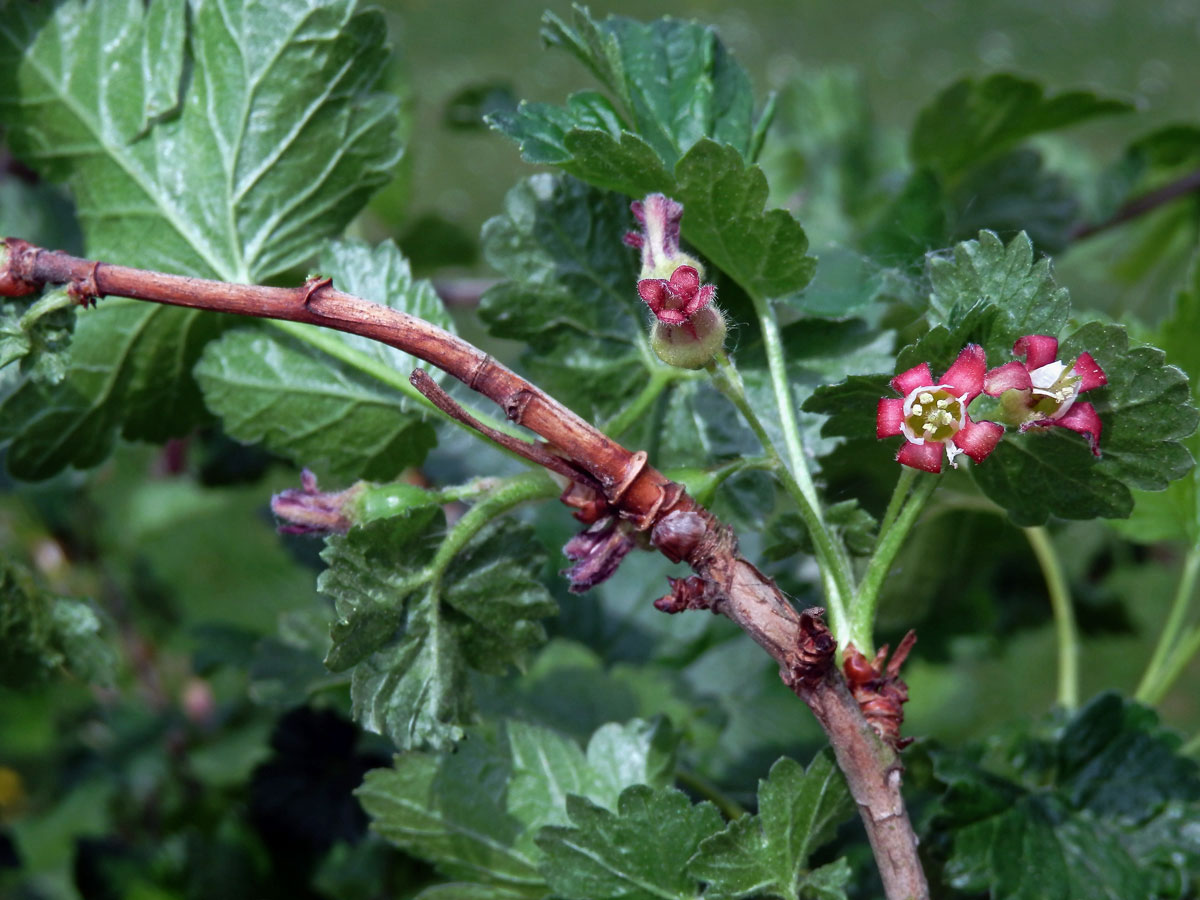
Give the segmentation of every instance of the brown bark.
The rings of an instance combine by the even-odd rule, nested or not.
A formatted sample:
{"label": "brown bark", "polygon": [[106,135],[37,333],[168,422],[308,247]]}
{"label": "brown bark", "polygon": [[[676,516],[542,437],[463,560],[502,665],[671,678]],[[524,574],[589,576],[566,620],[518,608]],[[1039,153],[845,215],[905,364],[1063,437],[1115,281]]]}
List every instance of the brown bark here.
{"label": "brown bark", "polygon": [[779,663],[782,678],[811,709],[826,732],[862,816],[890,900],[921,900],[929,894],[900,790],[901,770],[896,753],[874,733],[834,664],[836,645],[814,609],[798,613],[769,578],[738,553],[735,535],[676,484],[647,464],[646,453],[627,450],[521,377],[470,344],[422,320],[336,290],[328,279],[315,279],[293,289],[239,285],[164,274],[80,259],[9,238],[0,257],[0,294],[16,296],[46,284],[65,284],[82,303],[110,295],[248,316],[303,322],[373,338],[431,363],[495,402],[510,419],[538,434],[556,453],[598,485],[608,505],[639,529],[652,531],[671,514],[695,516],[696,520],[675,518],[657,530],[666,556],[687,561],[706,585],[693,595],[703,596],[708,607],[734,621]]}

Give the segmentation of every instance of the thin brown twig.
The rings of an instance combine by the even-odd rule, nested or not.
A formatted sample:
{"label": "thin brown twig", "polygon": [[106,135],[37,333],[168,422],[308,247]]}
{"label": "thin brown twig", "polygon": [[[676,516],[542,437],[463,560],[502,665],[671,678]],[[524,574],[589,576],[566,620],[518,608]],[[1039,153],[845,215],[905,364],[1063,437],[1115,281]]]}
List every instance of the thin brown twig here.
{"label": "thin brown twig", "polygon": [[1200,169],[1186,175],[1164,186],[1125,203],[1109,218],[1095,224],[1082,224],[1074,228],[1068,237],[1072,241],[1082,240],[1131,221],[1175,200],[1200,190]]}
{"label": "thin brown twig", "polygon": [[709,608],[732,619],[778,662],[783,680],[810,707],[828,736],[866,828],[889,900],[924,900],[930,895],[916,850],[916,839],[900,793],[901,769],[896,752],[875,734],[834,664],[835,641],[812,610],[799,614],[769,578],[739,554],[734,533],[698,504],[683,489],[648,464],[644,451],[633,453],[468,342],[405,313],[337,291],[327,279],[314,280],[296,289],[248,286],[170,275],[81,259],[9,238],[0,252],[0,295],[17,296],[48,284],[68,284],[82,301],[110,295],[247,316],[305,322],[375,339],[431,363],[495,402],[511,420],[537,433],[567,461],[594,479],[608,504],[636,528],[671,539],[662,549],[672,558],[683,558],[706,583]]}

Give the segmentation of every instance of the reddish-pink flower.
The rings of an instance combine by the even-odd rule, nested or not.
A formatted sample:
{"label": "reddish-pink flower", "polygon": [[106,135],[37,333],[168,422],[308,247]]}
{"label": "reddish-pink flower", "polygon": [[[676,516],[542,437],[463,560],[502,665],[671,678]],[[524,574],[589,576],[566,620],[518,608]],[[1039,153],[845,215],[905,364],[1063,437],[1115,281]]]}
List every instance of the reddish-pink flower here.
{"label": "reddish-pink flower", "polygon": [[1000,397],[1003,417],[1022,432],[1038,427],[1057,426],[1070,429],[1086,437],[1095,456],[1100,456],[1099,442],[1102,428],[1100,418],[1092,404],[1077,401],[1079,394],[1107,384],[1105,372],[1088,352],[1081,353],[1071,364],[1057,359],[1058,339],[1044,335],[1028,335],[1018,339],[1013,348],[1014,355],[1025,356],[1025,361],[1012,361],[989,371],[985,376],[984,389],[989,395]]}
{"label": "reddish-pink flower", "polygon": [[983,391],[986,360],[983,348],[971,343],[962,350],[955,362],[940,379],[933,379],[928,363],[922,363],[893,378],[890,385],[904,398],[881,398],[877,412],[877,437],[882,438],[903,434],[905,440],[896,457],[900,463],[927,472],[941,472],[943,447],[952,467],[958,454],[964,453],[977,463],[982,461],[992,452],[1003,433],[1002,426],[989,421],[975,422],[966,414],[969,403]]}
{"label": "reddish-pink flower", "polygon": [[689,321],[696,313],[708,305],[715,298],[716,288],[712,284],[701,285],[699,274],[695,268],[684,265],[675,269],[670,279],[646,278],[639,281],[637,287],[639,295],[648,305],[658,320],[666,324],[679,325]]}

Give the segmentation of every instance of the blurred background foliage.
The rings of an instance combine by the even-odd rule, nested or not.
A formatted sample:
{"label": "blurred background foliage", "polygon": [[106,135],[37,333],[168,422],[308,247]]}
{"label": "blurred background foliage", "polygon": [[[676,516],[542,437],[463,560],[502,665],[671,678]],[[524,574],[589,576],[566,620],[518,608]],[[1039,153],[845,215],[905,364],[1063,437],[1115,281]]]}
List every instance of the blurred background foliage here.
{"label": "blurred background foliage", "polygon": [[[410,895],[431,877],[429,869],[365,835],[365,820],[350,792],[366,768],[387,763],[389,745],[350,726],[347,683],[321,666],[331,612],[314,588],[319,541],[276,536],[266,504],[271,492],[297,483],[296,470],[268,454],[236,445],[214,426],[164,448],[124,445],[101,468],[33,484],[0,480],[0,550],[14,584],[60,597],[84,598],[112,654],[110,686],[88,686],[74,673],[53,671],[36,685],[0,686],[0,895],[26,898],[117,897],[394,897]],[[921,107],[959,75],[1013,70],[1057,89],[1086,87],[1134,101],[1137,112],[1088,124],[1036,145],[1069,181],[1085,186],[1077,219],[1100,221],[1114,201],[1095,185],[1112,184],[1134,139],[1170,122],[1199,122],[1200,5],[1183,0],[1130,4],[1112,0],[926,2],[674,3],[594,4],[594,14],[694,17],[715,25],[762,90],[782,90],[779,120],[763,157],[779,205],[803,206],[793,189],[805,181],[786,142],[806,140],[809,122],[789,117],[791,85],[832,69],[861,84],[880,140],[871,150],[903,176],[904,138]],[[820,743],[819,732],[758,650],[722,619],[657,614],[648,602],[661,593],[666,563],[648,555],[633,556],[614,580],[587,597],[568,596],[557,574],[564,510],[551,503],[527,513],[550,551],[545,580],[561,604],[551,642],[522,676],[478,685],[483,712],[528,715],[581,738],[606,721],[663,714],[682,732],[684,783],[701,795],[710,783],[742,802],[780,753],[806,759]],[[591,80],[567,54],[543,51],[536,34],[543,9],[567,13],[565,2],[385,2],[397,51],[391,83],[405,101],[408,148],[398,179],[376,196],[352,229],[369,240],[396,237],[419,275],[442,281],[494,277],[480,258],[478,231],[529,166],[479,118],[527,99],[555,101]],[[944,497],[906,552],[911,561],[933,552],[963,561],[952,584],[903,565],[884,602],[881,630],[892,639],[914,625],[922,637],[906,673],[911,689],[905,732],[954,744],[1044,712],[1054,703],[1054,643],[1044,585],[1021,533],[995,514],[959,506]],[[1084,638],[1081,694],[1134,687],[1164,618],[1182,554],[1175,544],[1130,544],[1101,521],[1057,528]],[[1188,200],[1056,255],[1057,275],[1080,304],[1155,323],[1167,312],[1193,242],[1196,204]],[[70,250],[81,245],[66,199],[11,162],[0,177],[0,231]],[[1159,708],[1166,723],[1190,735],[1200,728],[1200,666],[1195,662]],[[776,577],[804,603],[811,573],[779,569]],[[817,252],[837,237],[800,212]],[[453,460],[424,473],[435,480],[473,474]],[[482,333],[469,307],[455,313],[466,337]],[[471,450],[480,467],[497,458]]]}

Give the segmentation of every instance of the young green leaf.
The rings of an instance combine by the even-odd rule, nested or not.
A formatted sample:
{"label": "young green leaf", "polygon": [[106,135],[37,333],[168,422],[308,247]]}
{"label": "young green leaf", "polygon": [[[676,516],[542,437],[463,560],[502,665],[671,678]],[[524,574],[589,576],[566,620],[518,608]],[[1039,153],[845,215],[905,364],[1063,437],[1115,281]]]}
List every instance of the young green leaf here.
{"label": "young green leaf", "polygon": [[1035,260],[1032,242],[1024,233],[1017,235],[1006,245],[992,232],[982,231],[976,240],[963,241],[954,247],[952,256],[932,255],[928,260],[928,275],[932,288],[930,296],[931,324],[953,324],[956,309],[968,309],[983,301],[1001,311],[999,317],[991,323],[986,342],[977,337],[972,339],[985,344],[985,349],[1008,353],[1017,338],[1029,334],[1057,335],[1066,322],[1070,311],[1069,291],[1056,285],[1048,257]]}
{"label": "young green leaf", "polygon": [[[564,46],[585,62],[625,106],[625,118],[609,103],[594,93],[572,95],[566,108],[524,103],[515,112],[493,115],[491,125],[519,143],[523,155],[529,162],[555,165],[584,181],[638,198],[653,192],[664,192],[685,205],[683,235],[711,261],[737,281],[744,290],[759,297],[780,297],[797,292],[811,280],[816,261],[806,255],[808,244],[804,230],[789,212],[779,209],[764,210],[768,187],[761,169],[753,163],[768,117],[751,121],[752,100],[747,75],[727,54],[708,27],[666,19],[647,26],[614,16],[598,24],[579,9],[576,32],[548,16],[547,39]],[[686,60],[674,55],[679,49],[704,47],[703,56]]]}
{"label": "young green leaf", "polygon": [[[381,14],[356,11],[353,0],[325,0],[310,7],[199,0],[190,6],[119,0],[112,3],[13,4],[0,22],[0,117],[14,153],[45,176],[70,186],[84,227],[88,255],[110,261],[239,282],[261,281],[310,259],[320,239],[338,233],[389,175],[399,155],[396,99],[376,91],[388,57]],[[117,429],[129,438],[159,440],[183,433],[206,416],[189,373],[204,343],[219,331],[205,314],[107,301],[82,320],[64,382],[53,389],[25,384],[4,405],[5,436],[14,441],[9,468],[25,477],[45,477],[67,465],[92,466],[107,455]]]}
{"label": "young green leaf", "polygon": [[1097,117],[1133,111],[1133,106],[1126,101],[1100,97],[1089,91],[1069,91],[1047,96],[1038,82],[998,72],[982,79],[964,78],[948,87],[918,115],[910,140],[910,153],[916,164],[930,167],[946,177],[953,178],[988,157],[1009,149],[1020,141],[1037,134],[1062,129]]}
{"label": "young green leaf", "polygon": [[[795,900],[808,895],[806,882],[811,874],[808,859],[812,852],[833,837],[837,826],[853,814],[855,807],[829,751],[817,755],[807,769],[785,756],[776,762],[758,788],[759,815],[732,820],[722,832],[704,840],[688,864],[689,873],[708,884],[704,897],[719,900],[764,896]],[[828,896],[844,896],[830,891],[844,888],[845,880],[835,886],[831,871],[820,877]]]}
{"label": "young green leaf", "polygon": [[329,565],[317,587],[334,598],[337,618],[332,630],[333,645],[325,662],[334,672],[354,667],[351,690],[355,716],[366,728],[389,735],[398,747],[447,747],[462,737],[461,726],[471,719],[474,704],[467,680],[468,668],[497,674],[521,659],[525,650],[544,640],[544,630],[536,620],[553,612],[555,606],[537,578],[543,564],[542,553],[528,526],[490,522],[448,558],[433,560],[446,526],[437,507],[407,509],[404,514],[358,527],[344,536],[330,537],[322,556]]}
{"label": "young green leaf", "polygon": [[753,93],[749,78],[743,67],[732,58],[711,27],[694,22],[663,18],[647,25],[624,17],[610,16],[601,22],[591,18],[585,7],[575,6],[570,26],[552,12],[545,15],[542,31],[543,40],[571,52],[615,95],[628,112],[635,132],[645,139],[669,168],[700,138],[706,136],[734,147],[745,158],[752,159],[756,149],[754,142],[769,120],[769,115],[755,123]]}
{"label": "young green leaf", "polygon": [[703,840],[721,829],[722,820],[715,807],[706,802],[693,806],[685,795],[672,789],[656,790],[646,786],[633,786],[621,793],[615,813],[578,796],[567,797],[567,811],[573,827],[550,826],[542,829],[536,841],[545,855],[540,867],[552,892],[568,900],[666,900],[695,900],[700,891],[697,879],[686,872],[686,863]]}

